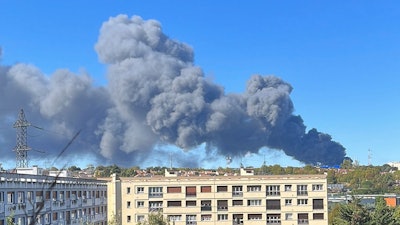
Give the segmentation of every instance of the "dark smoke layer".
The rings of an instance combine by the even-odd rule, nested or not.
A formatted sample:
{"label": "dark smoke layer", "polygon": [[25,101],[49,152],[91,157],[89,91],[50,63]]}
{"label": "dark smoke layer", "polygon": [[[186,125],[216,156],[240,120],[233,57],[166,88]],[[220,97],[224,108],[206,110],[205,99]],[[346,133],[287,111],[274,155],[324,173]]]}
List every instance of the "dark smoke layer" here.
{"label": "dark smoke layer", "polygon": [[[74,74],[67,70],[59,70],[50,76],[46,76],[37,68],[31,65],[21,64],[0,67],[0,93],[3,99],[0,104],[0,140],[1,152],[10,157],[14,156],[10,149],[15,145],[15,131],[11,128],[20,108],[24,108],[29,120],[52,132],[44,135],[37,130],[32,144],[53,153],[62,148],[63,144],[78,130],[82,129],[79,139],[66,153],[66,157],[86,155],[99,162],[106,162],[124,165],[139,165],[144,160],[150,157],[157,158],[159,145],[172,144],[188,152],[205,143],[207,151],[226,156],[242,156],[248,153],[258,153],[262,147],[282,150],[288,155],[304,163],[319,163],[332,165],[341,163],[345,156],[345,148],[328,135],[313,129],[307,132],[301,116],[293,115],[294,107],[289,95],[292,90],[291,85],[277,77],[255,75],[248,81],[246,91],[241,94],[225,94],[223,88],[206,78],[202,70],[194,64],[194,53],[190,46],[171,39],[162,32],[160,23],[154,20],[145,20],[136,16],[131,18],[121,15],[110,19],[102,25],[99,38],[95,46],[99,59],[108,66],[108,87],[96,87],[88,74]],[[200,163],[192,158],[180,164],[196,166]]]}

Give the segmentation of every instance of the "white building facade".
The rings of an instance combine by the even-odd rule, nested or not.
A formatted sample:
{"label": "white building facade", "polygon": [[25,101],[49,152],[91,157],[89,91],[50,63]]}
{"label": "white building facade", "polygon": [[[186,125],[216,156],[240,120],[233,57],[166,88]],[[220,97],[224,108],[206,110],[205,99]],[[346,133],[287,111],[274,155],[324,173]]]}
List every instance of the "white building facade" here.
{"label": "white building facade", "polygon": [[107,186],[105,181],[90,179],[86,179],[56,176],[57,177],[38,175],[10,173],[0,173],[0,225],[5,225],[8,218],[12,218],[15,224],[20,225],[42,224],[49,225],[63,225],[86,224],[103,225],[107,224]]}

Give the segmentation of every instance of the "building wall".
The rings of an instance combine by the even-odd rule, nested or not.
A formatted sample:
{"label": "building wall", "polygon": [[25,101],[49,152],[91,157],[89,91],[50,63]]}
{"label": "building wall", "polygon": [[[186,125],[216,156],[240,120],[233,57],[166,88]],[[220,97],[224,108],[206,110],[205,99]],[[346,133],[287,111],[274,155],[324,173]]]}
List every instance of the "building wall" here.
{"label": "building wall", "polygon": [[[224,225],[256,225],[275,224],[290,225],[297,224],[324,225],[328,223],[327,181],[325,175],[306,175],[298,176],[288,175],[286,176],[243,176],[173,177],[120,178],[121,202],[120,214],[121,224],[134,224],[147,218],[149,213],[160,211],[176,225],[209,225],[213,224]],[[109,185],[115,187],[116,183],[110,182]]]}
{"label": "building wall", "polygon": [[81,224],[84,222],[89,222],[96,225],[107,224],[107,185],[105,181],[85,179],[32,175],[24,174],[0,173],[0,225],[4,225],[7,217],[12,217],[17,225],[31,224],[32,221],[36,221],[35,224],[55,224],[59,225],[76,224]]}

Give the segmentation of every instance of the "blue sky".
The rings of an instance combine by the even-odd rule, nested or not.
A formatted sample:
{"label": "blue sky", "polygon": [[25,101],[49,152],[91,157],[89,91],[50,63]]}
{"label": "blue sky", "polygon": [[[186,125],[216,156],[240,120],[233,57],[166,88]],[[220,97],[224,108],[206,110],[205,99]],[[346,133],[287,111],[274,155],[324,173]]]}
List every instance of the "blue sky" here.
{"label": "blue sky", "polygon": [[[294,89],[291,95],[296,114],[301,115],[308,129],[315,128],[322,132],[330,134],[334,140],[341,143],[347,150],[347,155],[361,164],[368,164],[368,150],[371,149],[371,164],[379,165],[392,161],[400,161],[399,151],[400,121],[397,117],[400,113],[399,97],[400,69],[400,15],[398,11],[400,3],[396,1],[294,1],[235,1],[228,4],[224,1],[40,1],[20,2],[0,0],[0,45],[2,50],[1,65],[11,65],[20,62],[33,64],[46,74],[51,75],[56,69],[65,68],[75,72],[86,70],[95,80],[96,85],[100,86],[108,84],[105,77],[106,67],[99,62],[94,46],[97,41],[102,23],[119,14],[158,20],[162,25],[163,32],[171,38],[189,44],[194,50],[195,64],[201,67],[206,75],[225,88],[226,93],[239,93],[244,91],[247,81],[252,74],[276,75],[292,85]],[[299,164],[275,151],[265,151],[267,163],[273,164],[278,162],[285,166]],[[259,166],[260,156],[247,161],[258,160],[253,166]]]}

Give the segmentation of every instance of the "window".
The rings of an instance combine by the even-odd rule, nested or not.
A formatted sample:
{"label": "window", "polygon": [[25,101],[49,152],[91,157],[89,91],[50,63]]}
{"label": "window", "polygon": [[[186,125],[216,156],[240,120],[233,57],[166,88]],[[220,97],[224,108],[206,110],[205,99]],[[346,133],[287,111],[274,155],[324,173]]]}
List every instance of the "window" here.
{"label": "window", "polygon": [[211,221],[212,216],[209,214],[204,214],[206,215],[201,215],[201,221]]}
{"label": "window", "polygon": [[279,214],[267,214],[267,224],[281,224],[281,215]]}
{"label": "window", "polygon": [[266,203],[267,204],[266,208],[272,210],[279,210],[281,209],[280,200],[278,199],[276,200],[267,200]]}
{"label": "window", "polygon": [[324,218],[324,213],[313,213],[313,220],[323,220]]}
{"label": "window", "polygon": [[161,187],[149,187],[149,197],[163,197],[163,188]]}
{"label": "window", "polygon": [[186,215],[186,221],[187,223],[185,224],[195,224],[196,222],[196,215]]}
{"label": "window", "polygon": [[188,186],[190,187],[186,187],[186,196],[189,197],[196,197],[196,186]]}
{"label": "window", "polygon": [[241,186],[232,186],[232,196],[236,196],[240,197],[238,196],[243,196],[243,187]]}
{"label": "window", "polygon": [[186,201],[186,205],[187,207],[191,207],[196,206],[196,201]]}
{"label": "window", "polygon": [[181,201],[168,201],[167,203],[167,207],[180,207],[181,205]]}
{"label": "window", "polygon": [[292,205],[292,199],[285,199],[285,205]]}
{"label": "window", "polygon": [[293,214],[291,213],[286,213],[285,216],[285,220],[292,220],[293,218]]}
{"label": "window", "polygon": [[131,216],[128,215],[127,218],[127,222],[130,223],[131,221]]}
{"label": "window", "polygon": [[267,191],[266,195],[267,193],[267,196],[279,196],[280,194],[280,186],[278,185],[270,185],[266,186]]}
{"label": "window", "polygon": [[143,222],[145,218],[145,216],[143,215],[137,215],[136,220],[136,222]]}
{"label": "window", "polygon": [[204,192],[211,192],[211,186],[201,186],[201,190],[202,194]]}
{"label": "window", "polygon": [[324,209],[323,199],[313,199],[313,209]]}
{"label": "window", "polygon": [[[33,197],[34,197],[33,192],[34,191],[27,191],[26,200],[32,203]],[[1,203],[1,199],[0,201]]]}
{"label": "window", "polygon": [[201,211],[210,211],[212,210],[211,205],[211,200],[202,200],[201,203]]}
{"label": "window", "polygon": [[306,213],[299,213],[298,216],[298,224],[308,224],[308,214]]}
{"label": "window", "polygon": [[313,185],[312,186],[312,190],[315,191],[323,191],[323,185],[321,184],[315,184]]}
{"label": "window", "polygon": [[161,201],[150,201],[149,204],[149,212],[152,212],[161,211],[163,206],[163,202]]}
{"label": "window", "polygon": [[226,200],[217,200],[217,210],[220,211],[227,211],[228,209],[228,201]]}
{"label": "window", "polygon": [[292,189],[292,185],[285,185],[285,191],[291,191]]}
{"label": "window", "polygon": [[129,187],[127,187],[127,194],[130,194],[131,190],[131,188]]}
{"label": "window", "polygon": [[144,187],[137,187],[137,193],[140,194],[140,193],[144,193]]}
{"label": "window", "polygon": [[7,203],[10,204],[14,203],[15,199],[14,201],[15,195],[15,193],[13,192],[7,192]]}
{"label": "window", "polygon": [[243,200],[233,200],[232,203],[233,206],[242,206],[243,204]]}
{"label": "window", "polygon": [[261,190],[261,185],[253,185],[251,186],[247,186],[247,192],[260,192]]}
{"label": "window", "polygon": [[127,201],[127,208],[130,208],[131,206],[131,202],[129,201]]}
{"label": "window", "polygon": [[220,221],[224,221],[228,220],[228,214],[218,214],[217,216],[217,220]]}
{"label": "window", "polygon": [[169,221],[181,221],[182,220],[181,215],[169,215],[168,218]]}
{"label": "window", "polygon": [[243,214],[233,214],[233,224],[236,225],[243,224]]}
{"label": "window", "polygon": [[25,198],[24,197],[25,193],[23,191],[19,191],[18,193],[17,191],[17,203],[24,203],[25,202]]}
{"label": "window", "polygon": [[251,206],[260,206],[261,204],[261,199],[258,199],[254,200],[248,200],[248,204],[246,205]]}
{"label": "window", "polygon": [[217,192],[227,192],[227,186],[217,186]]}
{"label": "window", "polygon": [[167,187],[167,193],[181,193],[181,187]]}
{"label": "window", "polygon": [[0,192],[0,203],[4,202],[4,192]]}
{"label": "window", "polygon": [[262,218],[262,214],[248,214],[248,220],[261,220]]}
{"label": "window", "polygon": [[307,205],[308,203],[308,199],[298,199],[297,201],[297,205]]}
{"label": "window", "polygon": [[297,185],[297,195],[302,196],[308,195],[307,189],[307,185]]}
{"label": "window", "polygon": [[137,206],[135,207],[139,208],[143,208],[144,206],[144,201],[137,201]]}

